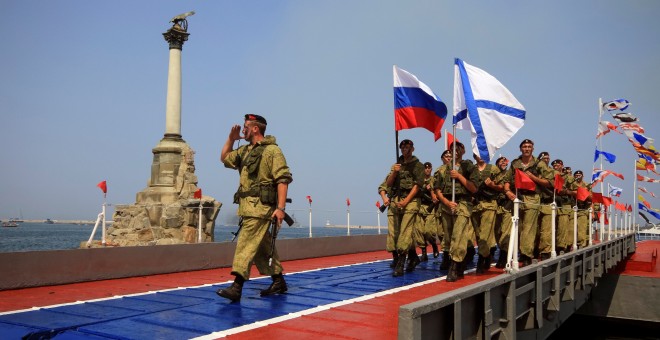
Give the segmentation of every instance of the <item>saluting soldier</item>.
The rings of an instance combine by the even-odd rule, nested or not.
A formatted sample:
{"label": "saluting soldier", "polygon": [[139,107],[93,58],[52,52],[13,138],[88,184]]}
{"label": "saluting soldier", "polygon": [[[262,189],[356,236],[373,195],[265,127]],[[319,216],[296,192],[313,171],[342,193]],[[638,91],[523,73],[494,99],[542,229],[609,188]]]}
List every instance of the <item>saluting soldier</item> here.
{"label": "saluting soldier", "polygon": [[[534,144],[532,140],[528,139],[524,139],[519,146],[521,152],[520,156],[511,162],[511,167],[509,171],[507,183],[505,181],[505,193],[512,202],[517,197],[513,190],[517,191],[523,204],[520,209],[521,221],[519,224],[519,238],[520,260],[523,266],[530,265],[534,255],[535,239],[538,229],[538,221],[540,202],[540,187],[548,187],[552,178],[553,173],[546,163],[538,159],[533,156]],[[515,188],[515,170],[518,169],[527,175],[535,184],[535,190],[531,190]]]}
{"label": "saluting soldier", "polygon": [[[436,174],[434,187],[442,205],[442,223],[447,235],[451,235],[451,240],[449,248],[450,265],[446,280],[449,282],[453,282],[463,277],[468,243],[470,236],[470,217],[473,209],[472,196],[477,190],[473,182],[477,181],[474,164],[468,160],[462,160],[465,149],[462,143],[456,142],[456,154],[454,158],[455,164],[443,166]],[[452,179],[456,181],[452,186]],[[454,146],[452,142],[450,149]]]}
{"label": "saluting soldier", "polygon": [[421,162],[413,155],[414,145],[410,139],[404,139],[399,145],[401,152],[398,162],[392,166],[386,180],[385,186],[390,188],[391,193],[388,216],[392,213],[392,231],[396,241],[395,248],[398,256],[392,276],[402,276],[407,254],[409,261],[406,271],[412,272],[420,261],[416,253],[413,237],[414,228],[417,222],[420,204],[419,194],[420,188],[424,183],[424,168]]}
{"label": "saluting soldier", "polygon": [[[236,246],[231,273],[236,278],[228,289],[220,289],[215,293],[234,302],[241,300],[243,284],[249,279],[251,266],[255,264],[260,274],[272,276],[272,285],[260,292],[261,296],[283,293],[287,292],[287,285],[282,274],[283,270],[277,252],[272,243],[272,236],[269,229],[272,220],[276,219],[278,230],[284,218],[288,186],[293,179],[285,158],[274,136],[265,135],[267,121],[263,116],[246,113],[241,137],[241,125],[235,125],[231,128],[228,138],[222,149],[220,159],[227,168],[239,170],[239,190],[234,194],[234,203],[239,204],[238,214],[242,219],[242,225]],[[234,141],[244,139],[250,143],[233,150]],[[272,251],[272,264],[269,264],[269,259]]]}

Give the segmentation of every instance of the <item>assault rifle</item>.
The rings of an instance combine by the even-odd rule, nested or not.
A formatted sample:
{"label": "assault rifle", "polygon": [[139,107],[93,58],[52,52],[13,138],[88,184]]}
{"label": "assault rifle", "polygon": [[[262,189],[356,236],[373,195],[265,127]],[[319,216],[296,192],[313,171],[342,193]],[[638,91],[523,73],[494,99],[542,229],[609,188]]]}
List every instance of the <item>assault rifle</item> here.
{"label": "assault rifle", "polygon": [[[231,242],[234,242],[243,226],[243,217],[241,217],[238,224],[238,228],[236,232],[230,232],[233,236]],[[288,224],[286,225],[292,226],[295,222],[288,213],[284,212],[284,216],[283,220]],[[287,197],[286,202],[288,203],[292,203],[292,199]]]}

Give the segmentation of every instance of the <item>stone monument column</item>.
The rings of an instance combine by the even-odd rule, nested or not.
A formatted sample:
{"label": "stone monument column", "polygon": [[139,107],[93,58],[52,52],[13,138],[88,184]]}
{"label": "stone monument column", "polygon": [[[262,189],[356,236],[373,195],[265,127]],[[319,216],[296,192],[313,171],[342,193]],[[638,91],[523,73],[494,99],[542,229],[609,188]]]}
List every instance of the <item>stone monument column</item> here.
{"label": "stone monument column", "polygon": [[188,40],[187,25],[185,31],[180,25],[176,24],[162,35],[169,44],[169,58],[168,81],[166,107],[166,128],[164,137],[171,139],[181,139],[181,55],[184,42]]}
{"label": "stone monument column", "polygon": [[[188,40],[187,23],[186,18],[195,12],[189,12],[174,17],[171,21],[172,27],[162,34],[169,45],[169,58],[167,96],[166,101],[166,127],[164,136],[152,151],[153,155],[150,178],[145,189],[136,194],[136,203],[129,205],[117,205],[113,217],[113,225],[109,231],[109,244],[124,246],[192,243],[199,239],[205,242],[214,240],[214,224],[222,204],[210,196],[194,197],[198,189],[198,180],[195,174],[194,151],[182,138],[181,129],[181,96],[182,80],[181,60],[183,43]],[[202,227],[198,226],[201,213]],[[201,228],[202,236],[197,234]]]}

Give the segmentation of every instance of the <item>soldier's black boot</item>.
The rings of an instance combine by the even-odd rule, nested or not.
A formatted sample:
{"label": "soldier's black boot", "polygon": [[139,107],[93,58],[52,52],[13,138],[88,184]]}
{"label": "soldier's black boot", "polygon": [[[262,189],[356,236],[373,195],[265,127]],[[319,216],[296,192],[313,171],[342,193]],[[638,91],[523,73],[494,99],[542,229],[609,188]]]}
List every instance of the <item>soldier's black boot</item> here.
{"label": "soldier's black boot", "polygon": [[448,270],[450,267],[451,261],[450,256],[448,251],[443,251],[441,263],[440,268],[440,270]]}
{"label": "soldier's black boot", "polygon": [[438,246],[437,245],[435,241],[435,240],[431,242],[431,244],[433,252],[433,256],[434,258],[438,258],[439,254]]}
{"label": "soldier's black boot", "polygon": [[392,251],[393,260],[390,265],[390,268],[395,268],[398,260],[398,253],[396,251]]}
{"label": "soldier's black boot", "polygon": [[406,258],[405,253],[399,253],[398,255],[398,259],[392,275],[393,276],[395,277],[402,276]]}
{"label": "soldier's black boot", "polygon": [[500,252],[498,260],[496,264],[496,268],[502,269],[506,267],[507,253],[507,251],[500,249]]}
{"label": "soldier's black boot", "polygon": [[484,258],[484,271],[488,271],[490,269],[494,256],[495,252],[497,248],[495,247],[491,247],[489,252],[489,256]]}
{"label": "soldier's black boot", "polygon": [[233,283],[230,287],[223,289],[218,289],[215,293],[221,297],[226,298],[234,302],[240,301],[242,294],[242,288],[245,281],[243,277],[237,274]]}
{"label": "soldier's black boot", "polygon": [[454,282],[458,280],[458,267],[459,263],[455,262],[448,257],[447,256],[447,261],[450,262],[449,269],[446,279],[447,282]]}
{"label": "soldier's black boot", "polygon": [[475,247],[471,246],[473,247],[467,247],[466,255],[463,262],[464,264],[464,268],[462,269],[466,269],[469,264],[473,263],[476,252]]}
{"label": "soldier's black boot", "polygon": [[467,255],[463,260],[463,261],[457,263],[457,277],[459,280],[464,278],[464,272],[467,266]]}
{"label": "soldier's black boot", "polygon": [[281,294],[287,292],[288,288],[282,274],[271,275],[273,281],[267,289],[259,291],[261,296],[266,296],[276,294]]}
{"label": "soldier's black boot", "polygon": [[413,272],[416,266],[421,262],[416,252],[414,247],[411,247],[409,251],[408,252],[408,264],[406,268],[406,272]]}
{"label": "soldier's black boot", "polygon": [[421,256],[420,261],[422,262],[426,262],[428,261],[427,248],[428,247],[420,247],[421,252]]}
{"label": "soldier's black boot", "polygon": [[485,258],[481,255],[479,253],[476,269],[476,273],[479,274],[483,274],[485,270],[484,267]]}
{"label": "soldier's black boot", "polygon": [[532,264],[532,260],[530,257],[523,254],[520,254],[520,258],[521,266],[522,267],[528,266]]}

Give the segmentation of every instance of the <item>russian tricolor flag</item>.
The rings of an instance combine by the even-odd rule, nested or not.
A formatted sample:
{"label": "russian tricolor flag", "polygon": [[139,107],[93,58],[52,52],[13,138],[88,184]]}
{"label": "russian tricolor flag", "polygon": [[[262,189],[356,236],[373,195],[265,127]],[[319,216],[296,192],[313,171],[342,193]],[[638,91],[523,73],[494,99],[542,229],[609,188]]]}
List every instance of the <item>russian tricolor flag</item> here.
{"label": "russian tricolor flag", "polygon": [[441,137],[441,130],[447,114],[447,107],[433,92],[427,85],[418,80],[418,78],[410,73],[393,65],[394,89],[395,131],[420,127],[424,128],[434,133],[435,142]]}

